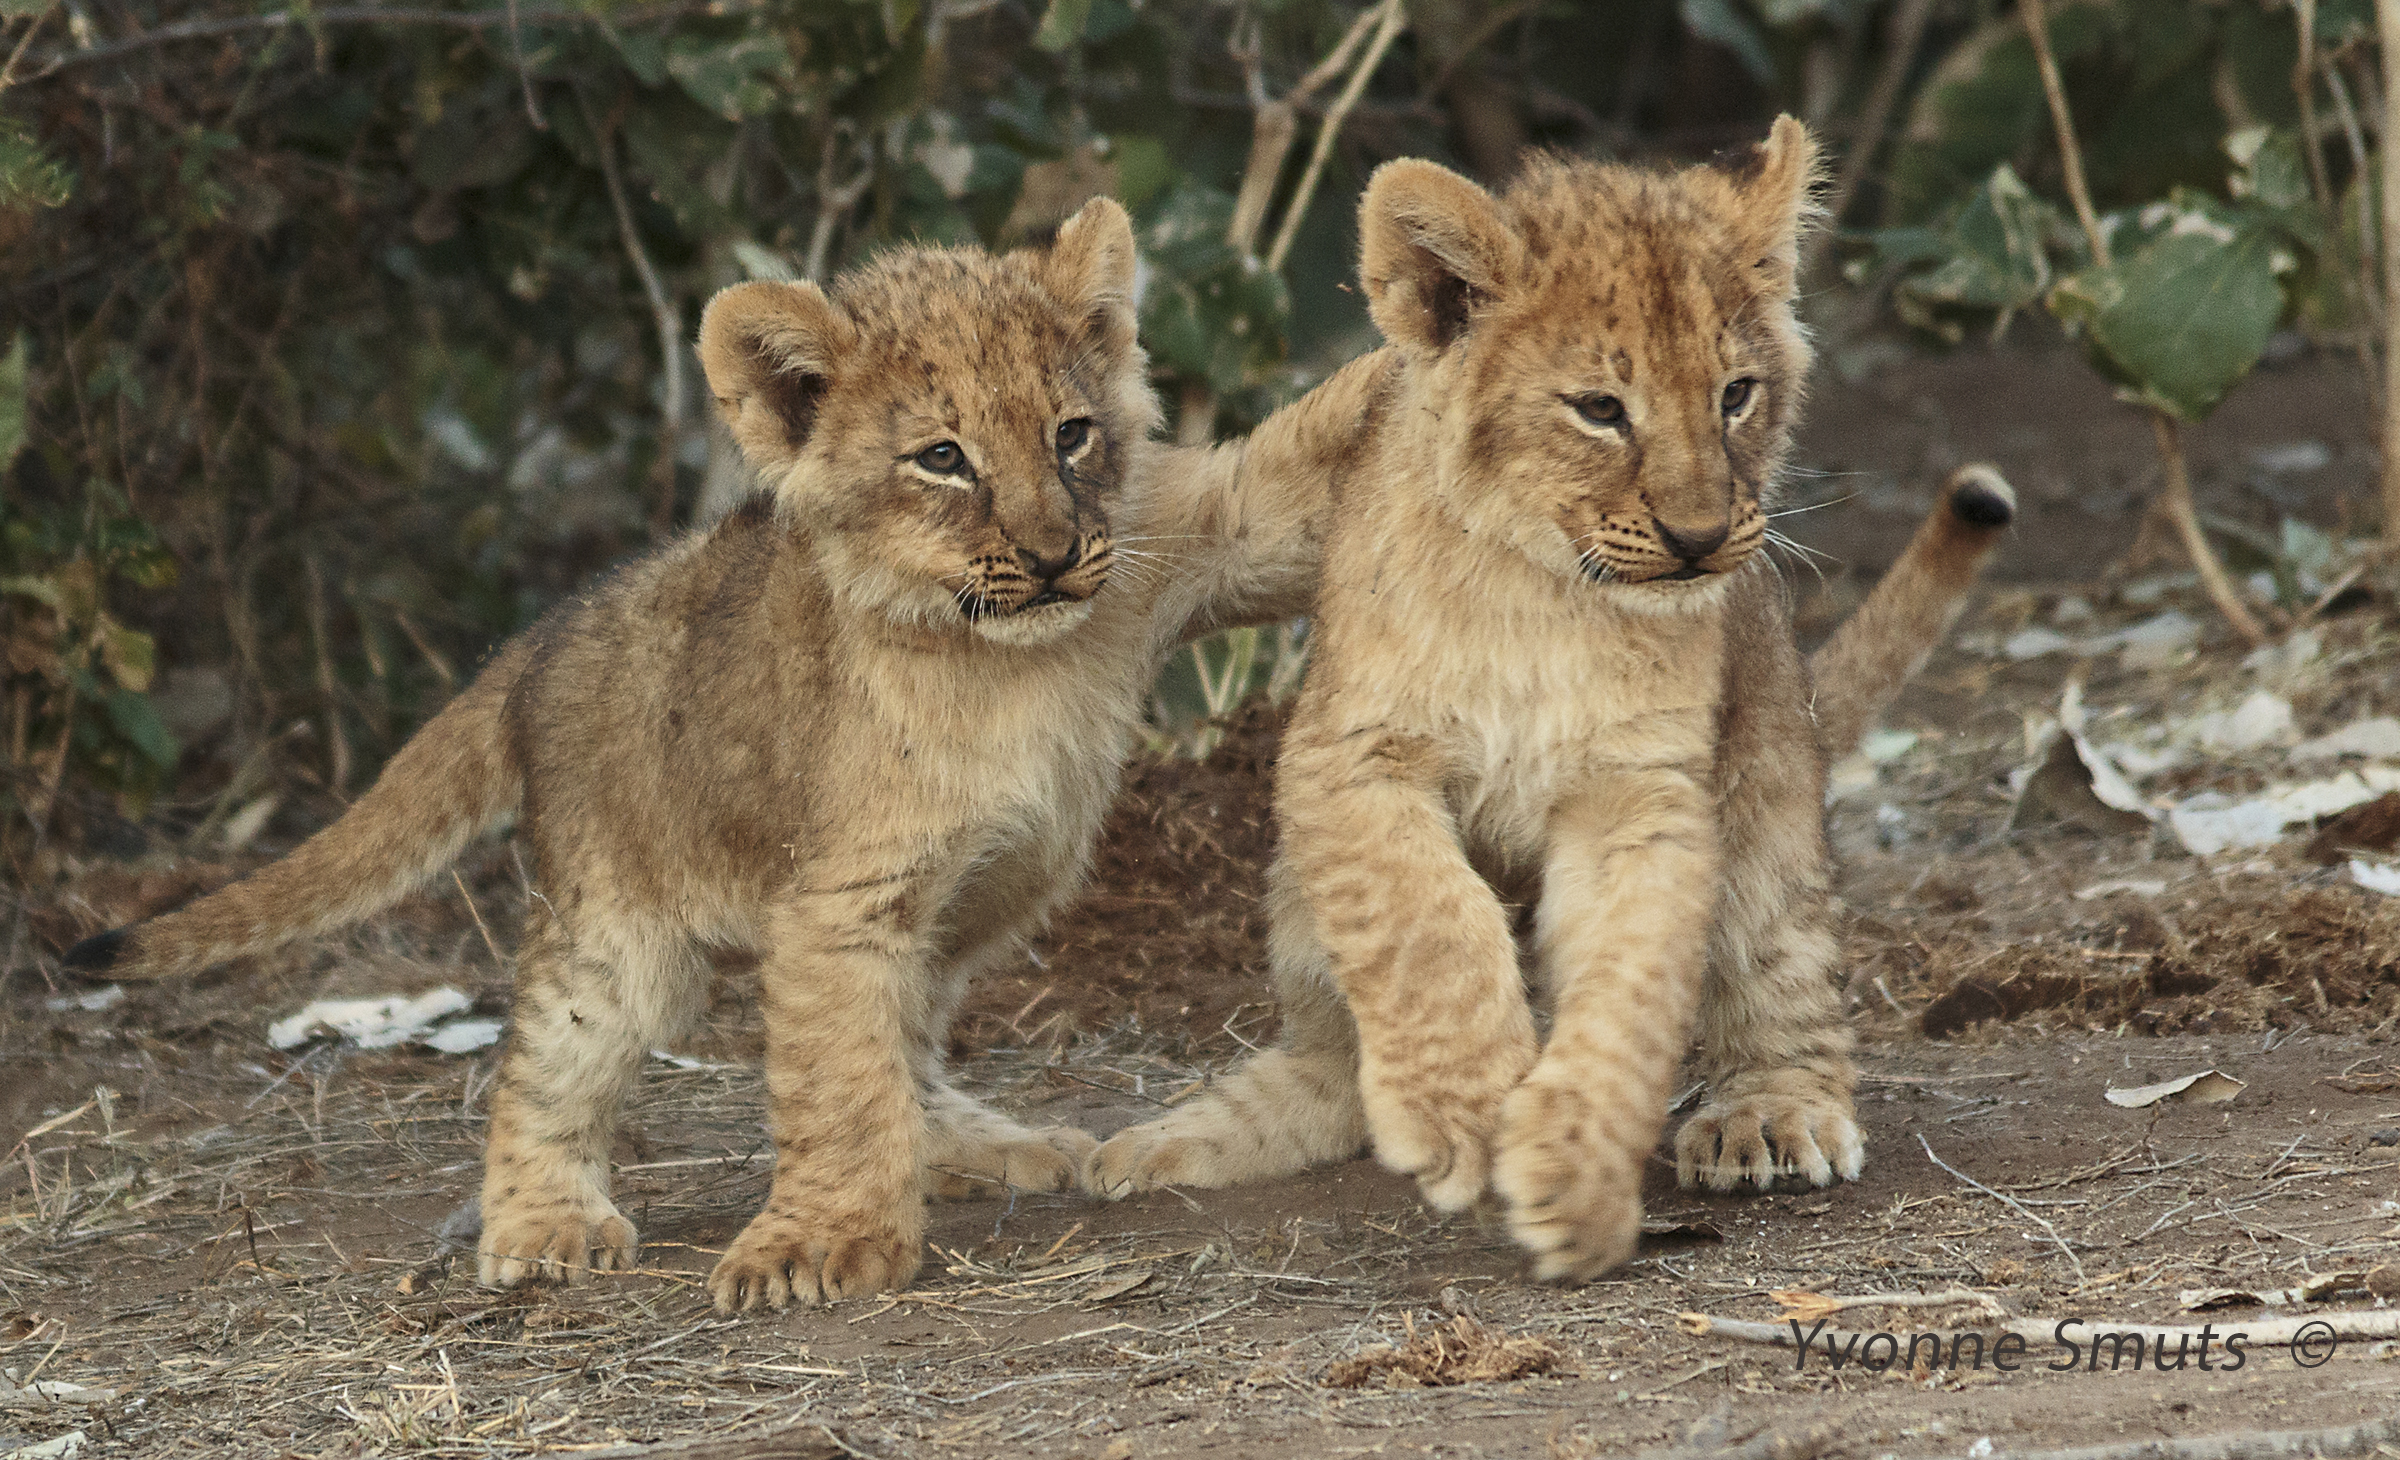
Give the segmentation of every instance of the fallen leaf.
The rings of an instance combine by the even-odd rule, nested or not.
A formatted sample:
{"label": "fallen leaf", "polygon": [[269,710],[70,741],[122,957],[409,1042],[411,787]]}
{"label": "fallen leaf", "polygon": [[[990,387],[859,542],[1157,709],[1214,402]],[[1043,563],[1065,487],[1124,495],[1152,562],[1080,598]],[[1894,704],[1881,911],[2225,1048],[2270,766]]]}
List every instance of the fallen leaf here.
{"label": "fallen leaf", "polygon": [[2180,1098],[2190,1104],[2217,1104],[2233,1100],[2245,1087],[2247,1083],[2213,1069],[2147,1086],[2122,1089],[2110,1088],[2104,1091],[2105,1098],[2113,1105],[2131,1109],[2147,1108],[2169,1099]]}
{"label": "fallen leaf", "polygon": [[1095,1306],[1108,1304],[1123,1299],[1151,1281],[1154,1275],[1152,1270],[1143,1270],[1098,1284],[1084,1295],[1084,1302]]}

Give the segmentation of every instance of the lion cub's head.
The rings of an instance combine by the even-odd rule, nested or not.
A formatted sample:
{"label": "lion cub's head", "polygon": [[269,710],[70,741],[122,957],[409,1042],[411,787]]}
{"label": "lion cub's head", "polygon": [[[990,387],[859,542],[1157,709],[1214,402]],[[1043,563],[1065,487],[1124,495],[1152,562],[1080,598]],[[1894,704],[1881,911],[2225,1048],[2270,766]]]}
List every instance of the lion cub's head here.
{"label": "lion cub's head", "polygon": [[1542,159],[1499,198],[1440,166],[1410,159],[1377,171],[1362,201],[1362,275],[1377,327],[1412,357],[1417,403],[1439,414],[1438,491],[1473,531],[1490,530],[1560,574],[1641,586],[1638,600],[1670,605],[1741,564],[1766,535],[1762,498],[1784,459],[1810,353],[1793,314],[1797,243],[1817,154],[1803,126],[1787,116],[1744,159],[1665,175],[1617,165]]}
{"label": "lion cub's head", "polygon": [[1122,207],[1101,198],[1068,220],[1049,249],[996,256],[970,249],[900,249],[838,279],[830,295],[809,283],[750,283],[721,291],[703,316],[699,349],[712,391],[741,448],[788,518],[808,528],[836,590],[854,607],[902,622],[967,625],[995,642],[1032,645],[1082,623],[1109,574],[1113,553],[1109,520],[1133,452],[1158,423],[1134,331],[1134,238]]}

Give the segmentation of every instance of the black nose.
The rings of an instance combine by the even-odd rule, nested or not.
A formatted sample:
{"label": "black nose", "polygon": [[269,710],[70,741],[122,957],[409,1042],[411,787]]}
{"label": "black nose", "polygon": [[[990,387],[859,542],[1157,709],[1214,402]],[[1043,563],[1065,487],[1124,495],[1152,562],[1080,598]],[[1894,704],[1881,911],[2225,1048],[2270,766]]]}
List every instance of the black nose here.
{"label": "black nose", "polygon": [[1078,538],[1071,541],[1062,555],[1048,559],[1028,549],[1018,548],[1018,554],[1029,575],[1043,582],[1053,581],[1076,566],[1081,558],[1082,541]]}
{"label": "black nose", "polygon": [[1730,523],[1722,523],[1713,527],[1696,531],[1675,529],[1662,519],[1654,519],[1654,527],[1660,539],[1670,552],[1688,563],[1697,563],[1721,547],[1729,535]]}

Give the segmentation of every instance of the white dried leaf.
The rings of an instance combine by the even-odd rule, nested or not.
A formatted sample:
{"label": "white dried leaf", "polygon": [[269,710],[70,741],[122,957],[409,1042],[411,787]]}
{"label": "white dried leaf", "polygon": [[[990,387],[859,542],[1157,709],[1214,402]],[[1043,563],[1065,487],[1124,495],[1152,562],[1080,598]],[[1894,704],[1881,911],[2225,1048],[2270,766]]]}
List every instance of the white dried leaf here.
{"label": "white dried leaf", "polygon": [[2217,1104],[2233,1100],[2246,1086],[2246,1082],[2212,1069],[2156,1084],[2126,1089],[2109,1088],[2104,1093],[2108,1102],[2119,1107],[2133,1109],[2145,1108],[2177,1097],[2190,1104]]}

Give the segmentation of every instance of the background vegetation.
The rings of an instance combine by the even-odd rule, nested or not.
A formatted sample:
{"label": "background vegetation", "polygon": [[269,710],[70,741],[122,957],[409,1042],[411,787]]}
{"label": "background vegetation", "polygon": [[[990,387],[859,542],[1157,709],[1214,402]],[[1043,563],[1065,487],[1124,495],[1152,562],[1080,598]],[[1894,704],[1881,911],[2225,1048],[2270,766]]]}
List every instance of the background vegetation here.
{"label": "background vegetation", "polygon": [[[1348,280],[1355,191],[1377,161],[1418,153],[1498,181],[1527,145],[1636,158],[1690,158],[1754,138],[1778,108],[1817,125],[1839,159],[1827,202],[1843,231],[1811,306],[1837,335],[1888,318],[1954,340],[2044,308],[2081,333],[2105,375],[2170,422],[2204,415],[2280,327],[2298,324],[2374,358],[2381,90],[2368,0],[2094,0],[2050,5],[2047,21],[2099,232],[2082,228],[2023,12],[1993,0],[1131,0],[715,0],[265,6],[247,0],[0,0],[0,654],[6,851],[20,886],[52,876],[59,849],[217,848],[320,821],[507,635],[586,575],[738,497],[741,469],[712,431],[687,336],[708,293],[745,276],[827,275],[893,239],[1018,243],[1105,189],[1134,209],[1151,269],[1143,330],[1184,434],[1237,432],[1372,340]],[[1291,663],[1272,636],[1209,645],[1161,682],[1161,727],[1171,732]]]}

